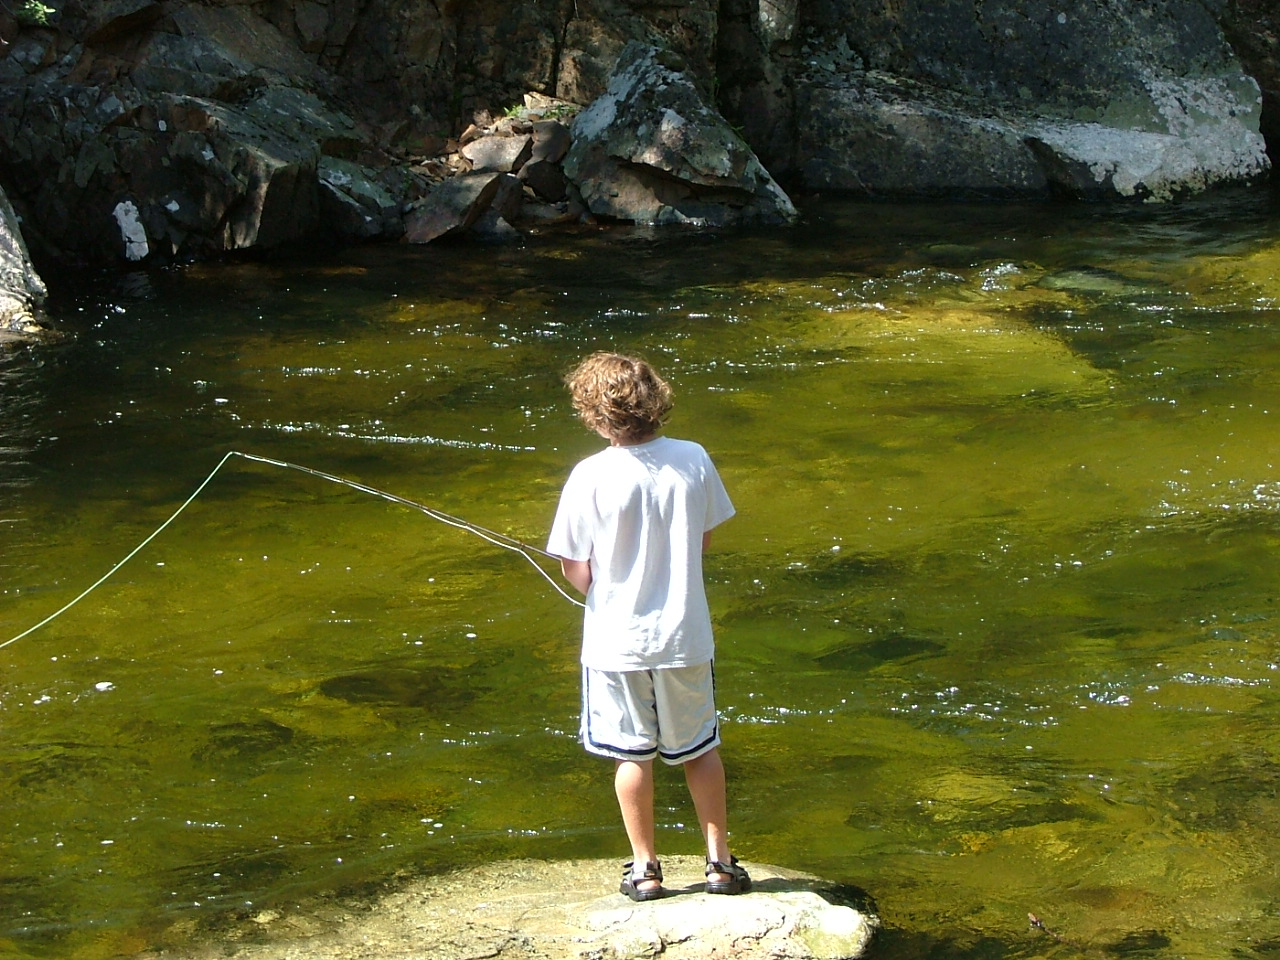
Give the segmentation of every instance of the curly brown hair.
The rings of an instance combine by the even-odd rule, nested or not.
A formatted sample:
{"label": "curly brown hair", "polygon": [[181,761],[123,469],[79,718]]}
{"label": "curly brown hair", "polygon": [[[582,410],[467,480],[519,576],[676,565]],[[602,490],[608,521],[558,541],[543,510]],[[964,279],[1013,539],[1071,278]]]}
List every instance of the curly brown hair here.
{"label": "curly brown hair", "polygon": [[573,406],[582,422],[590,429],[624,442],[635,442],[653,435],[666,423],[673,405],[671,388],[644,359],[606,352],[596,352],[584,359],[564,380],[572,395]]}

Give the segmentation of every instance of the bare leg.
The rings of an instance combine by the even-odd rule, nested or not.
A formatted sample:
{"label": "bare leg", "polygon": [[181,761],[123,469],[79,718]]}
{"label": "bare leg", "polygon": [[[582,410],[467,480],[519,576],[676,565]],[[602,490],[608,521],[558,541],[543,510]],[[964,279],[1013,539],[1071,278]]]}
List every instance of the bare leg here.
{"label": "bare leg", "polygon": [[[717,748],[683,764],[688,786],[706,843],[708,861],[727,863],[731,860],[728,844],[726,782],[724,768]],[[733,878],[725,874],[713,874],[711,879],[727,882]]]}
{"label": "bare leg", "polygon": [[[625,828],[631,845],[633,860],[638,865],[657,860],[655,838],[653,760],[645,761],[616,761],[615,789]],[[654,881],[646,881],[637,885],[638,889],[645,890],[660,886]]]}

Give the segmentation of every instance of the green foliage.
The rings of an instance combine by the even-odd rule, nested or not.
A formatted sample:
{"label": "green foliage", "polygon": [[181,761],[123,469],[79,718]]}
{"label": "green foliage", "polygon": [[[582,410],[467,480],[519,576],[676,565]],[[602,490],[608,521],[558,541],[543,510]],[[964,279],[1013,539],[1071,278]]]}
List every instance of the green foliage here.
{"label": "green foliage", "polygon": [[54,8],[46,5],[38,0],[22,0],[13,12],[18,21],[24,25],[35,26],[48,26],[50,22],[50,15],[56,12]]}

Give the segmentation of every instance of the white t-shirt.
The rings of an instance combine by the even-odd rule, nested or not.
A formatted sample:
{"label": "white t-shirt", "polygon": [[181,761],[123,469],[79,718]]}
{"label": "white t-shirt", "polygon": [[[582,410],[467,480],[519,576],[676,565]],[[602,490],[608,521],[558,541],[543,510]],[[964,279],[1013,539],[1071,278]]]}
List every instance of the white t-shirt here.
{"label": "white t-shirt", "polygon": [[696,665],[713,659],[713,632],[702,580],[702,534],[730,518],[735,510],[707,452],[698,443],[659,437],[642,444],[609,447],[578,463],[565,484],[549,538],[547,552],[570,560],[590,560],[592,582],[586,597],[581,661],[586,666],[599,670],[622,671]]}

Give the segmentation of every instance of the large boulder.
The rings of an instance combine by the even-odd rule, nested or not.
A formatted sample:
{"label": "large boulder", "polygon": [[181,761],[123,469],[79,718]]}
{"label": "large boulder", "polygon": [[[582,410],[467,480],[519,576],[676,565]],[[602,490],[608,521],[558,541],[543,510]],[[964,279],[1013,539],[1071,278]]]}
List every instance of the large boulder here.
{"label": "large boulder", "polygon": [[37,319],[36,313],[46,297],[46,288],[33,266],[21,233],[19,221],[6,195],[0,189],[0,341],[38,335],[46,329]]}
{"label": "large boulder", "polygon": [[494,207],[501,196],[509,197],[519,191],[519,181],[511,174],[489,171],[463,174],[447,179],[436,185],[426,197],[410,206],[405,217],[405,239],[411,243],[427,243],[448,235],[461,233],[471,228]]}
{"label": "large boulder", "polygon": [[1264,176],[1270,166],[1261,137],[1259,85],[1244,71],[1205,5],[1195,0],[1154,0],[1139,5],[1080,0],[1054,4],[983,0],[831,0],[803,6],[794,0],[754,3],[730,0],[726,22],[746,53],[722,66],[732,81],[727,106],[775,173],[795,177],[806,186],[882,196],[1049,196],[1158,199]]}
{"label": "large boulder", "polygon": [[605,93],[575,117],[571,130],[573,141],[564,162],[565,173],[577,187],[586,205],[595,215],[647,224],[685,223],[719,225],[752,222],[782,223],[795,217],[795,207],[744,140],[703,97],[676,54],[634,41],[624,49]]}

